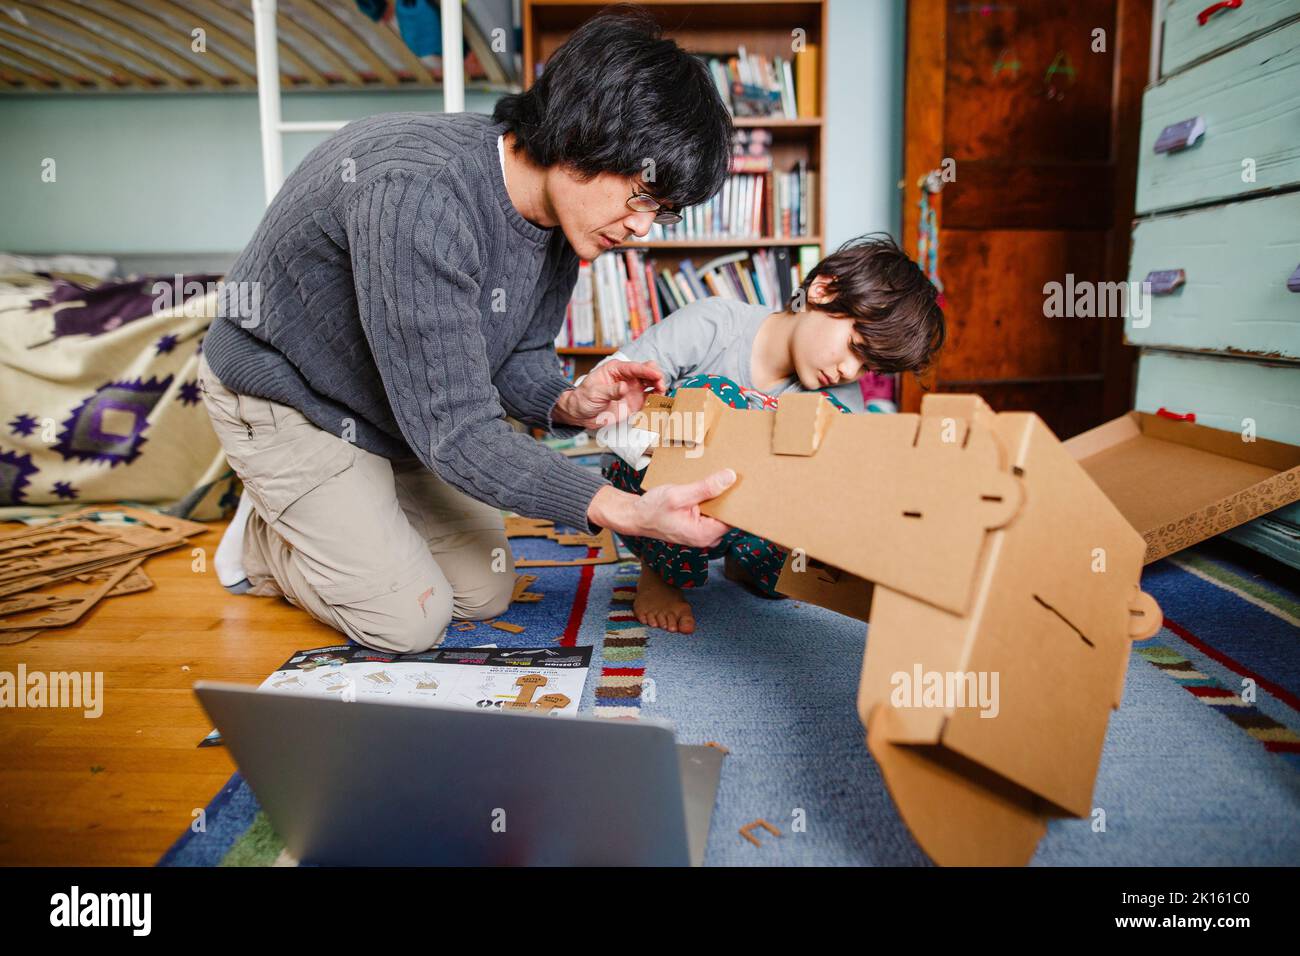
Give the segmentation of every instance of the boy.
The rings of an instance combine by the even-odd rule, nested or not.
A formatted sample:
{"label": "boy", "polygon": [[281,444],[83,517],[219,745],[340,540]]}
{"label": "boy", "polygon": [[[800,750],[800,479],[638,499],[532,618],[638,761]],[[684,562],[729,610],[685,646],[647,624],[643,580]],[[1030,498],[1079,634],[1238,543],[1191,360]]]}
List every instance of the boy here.
{"label": "boy", "polygon": [[[706,298],[677,311],[605,360],[655,362],[662,371],[669,396],[682,387],[708,387],[732,407],[774,409],[782,394],[822,390],[855,381],[867,368],[883,372],[919,371],[927,366],[945,341],[945,326],[936,288],[888,235],[870,235],[849,241],[811,270],[782,312],[771,312],[768,307],[724,298]],[[779,597],[773,588],[786,555],[777,545],[735,528],[715,548],[698,549],[623,534],[623,541],[643,562],[633,611],[641,623],[675,632],[693,633],[695,621],[683,590],[705,583],[710,558],[726,557],[725,576],[764,596]],[[618,456],[603,472],[617,488],[640,494],[651,433],[625,427],[616,439],[600,435]],[[851,411],[830,394],[823,392],[843,412]]]}

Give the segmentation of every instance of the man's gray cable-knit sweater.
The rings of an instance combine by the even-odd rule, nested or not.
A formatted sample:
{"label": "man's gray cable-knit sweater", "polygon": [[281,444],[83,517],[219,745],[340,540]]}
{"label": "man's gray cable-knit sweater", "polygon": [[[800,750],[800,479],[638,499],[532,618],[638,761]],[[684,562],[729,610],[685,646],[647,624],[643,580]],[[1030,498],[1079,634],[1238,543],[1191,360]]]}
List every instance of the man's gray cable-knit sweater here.
{"label": "man's gray cable-knit sweater", "polygon": [[[556,398],[571,385],[563,376],[553,346],[574,283],[579,261],[559,228],[543,229],[523,218],[505,191],[496,138],[506,129],[482,114],[383,113],[351,123],[312,150],[287,179],[227,276],[221,311],[204,340],[204,352],[213,371],[229,389],[293,406],[319,427],[390,459],[416,456],[437,475],[474,498],[504,508],[590,531],[586,508],[604,481],[507,425],[505,412],[528,424],[571,435],[549,419]],[[251,285],[241,293],[237,283],[260,283],[258,314],[250,317]]]}

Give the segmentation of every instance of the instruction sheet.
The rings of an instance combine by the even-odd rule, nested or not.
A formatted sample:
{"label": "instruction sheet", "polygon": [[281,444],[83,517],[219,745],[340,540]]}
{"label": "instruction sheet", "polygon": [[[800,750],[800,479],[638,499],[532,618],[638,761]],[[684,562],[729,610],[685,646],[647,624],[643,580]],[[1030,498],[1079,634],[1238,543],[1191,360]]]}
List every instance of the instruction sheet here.
{"label": "instruction sheet", "polygon": [[259,688],[312,695],[336,695],[347,700],[383,698],[471,709],[522,709],[554,716],[576,716],[585,685],[592,651],[590,646],[528,649],[502,648],[440,648],[421,653],[397,654],[375,651],[353,645],[339,645],[299,651],[262,683]]}

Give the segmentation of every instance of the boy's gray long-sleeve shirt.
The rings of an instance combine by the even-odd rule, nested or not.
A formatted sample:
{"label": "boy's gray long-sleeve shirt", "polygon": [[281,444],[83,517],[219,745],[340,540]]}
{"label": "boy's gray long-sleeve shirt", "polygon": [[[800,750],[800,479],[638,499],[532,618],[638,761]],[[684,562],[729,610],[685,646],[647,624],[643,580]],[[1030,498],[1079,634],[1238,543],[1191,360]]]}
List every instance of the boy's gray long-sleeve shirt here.
{"label": "boy's gray long-sleeve shirt", "polygon": [[[618,355],[634,362],[654,361],[664,373],[667,386],[672,387],[691,375],[705,373],[727,377],[743,388],[758,389],[752,370],[755,339],[762,324],[775,310],[766,306],[723,297],[708,297],[687,305],[646,329],[639,337],[619,348]],[[787,392],[804,390],[797,377],[792,375],[765,389],[766,395],[779,396]]]}
{"label": "boy's gray long-sleeve shirt", "polygon": [[[806,390],[794,374],[761,390],[753,377],[753,351],[758,331],[773,310],[768,306],[722,297],[708,297],[686,305],[645,330],[641,335],[604,360],[654,361],[664,374],[666,386],[670,389],[693,375],[704,373],[726,377],[743,388],[755,390],[772,397]],[[604,446],[637,470],[647,467],[651,458],[646,454],[655,437],[651,432],[629,426],[599,431],[598,438]],[[863,409],[857,382],[827,390],[851,408]]]}
{"label": "boy's gray long-sleeve shirt", "polygon": [[319,427],[390,459],[417,457],[441,478],[479,501],[585,530],[593,530],[585,512],[604,480],[508,426],[505,411],[523,422],[567,435],[579,430],[556,427],[549,416],[558,396],[572,384],[563,377],[553,346],[576,278],[578,259],[559,228],[543,229],[523,218],[509,198],[501,172],[497,138],[506,128],[481,114],[389,113],[353,122],[313,149],[290,175],[225,279],[220,308],[202,347],[215,374],[229,389],[293,406]]}

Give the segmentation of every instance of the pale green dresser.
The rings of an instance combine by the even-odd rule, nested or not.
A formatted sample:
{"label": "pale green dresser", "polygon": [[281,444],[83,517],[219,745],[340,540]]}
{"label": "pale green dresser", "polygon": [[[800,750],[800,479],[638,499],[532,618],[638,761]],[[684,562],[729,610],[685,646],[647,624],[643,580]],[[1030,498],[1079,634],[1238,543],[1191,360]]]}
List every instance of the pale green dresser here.
{"label": "pale green dresser", "polygon": [[[1300,0],[1155,0],[1158,76],[1144,94],[1130,282],[1153,282],[1148,312],[1128,311],[1126,339],[1140,348],[1135,408],[1144,412],[1194,416],[1198,424],[1300,445]],[[1300,569],[1300,506],[1299,502],[1228,532],[1224,535]]]}

